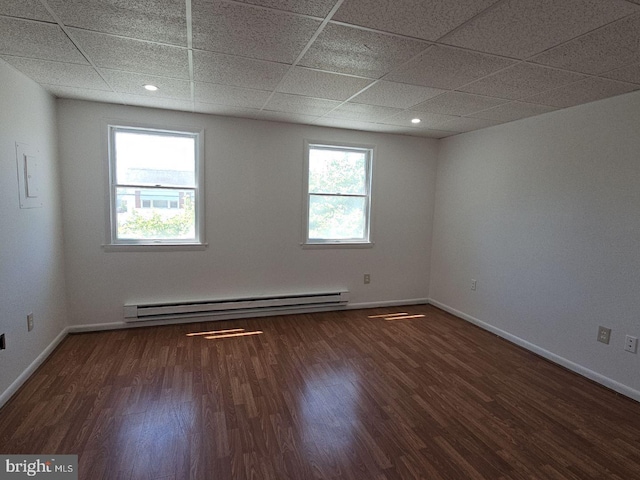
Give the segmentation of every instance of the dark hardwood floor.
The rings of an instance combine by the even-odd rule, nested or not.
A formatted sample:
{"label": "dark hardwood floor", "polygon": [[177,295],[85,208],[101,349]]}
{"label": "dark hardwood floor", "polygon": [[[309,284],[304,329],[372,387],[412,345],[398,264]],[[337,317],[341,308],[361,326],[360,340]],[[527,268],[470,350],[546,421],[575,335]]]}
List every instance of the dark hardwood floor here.
{"label": "dark hardwood floor", "polygon": [[[521,479],[640,479],[640,404],[595,384],[431,306],[419,306],[324,313],[131,329],[69,336],[0,412],[0,453],[79,454],[80,479],[277,479]],[[405,311],[410,317],[370,317]],[[190,336],[186,334],[222,330],[216,334]]]}

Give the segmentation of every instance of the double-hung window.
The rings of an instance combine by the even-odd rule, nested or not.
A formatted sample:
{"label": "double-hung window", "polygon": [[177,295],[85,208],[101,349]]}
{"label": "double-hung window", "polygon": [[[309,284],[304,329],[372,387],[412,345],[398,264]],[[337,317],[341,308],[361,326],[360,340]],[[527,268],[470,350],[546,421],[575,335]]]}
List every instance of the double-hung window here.
{"label": "double-hung window", "polygon": [[204,240],[202,185],[203,179],[202,163],[201,132],[193,131],[180,131],[110,125],[109,130],[110,201],[110,218],[111,244],[147,245],[168,244],[203,244]]}
{"label": "double-hung window", "polygon": [[305,189],[306,201],[305,244],[351,244],[370,245],[371,188],[373,153],[373,147],[336,145],[307,142],[305,160]]}

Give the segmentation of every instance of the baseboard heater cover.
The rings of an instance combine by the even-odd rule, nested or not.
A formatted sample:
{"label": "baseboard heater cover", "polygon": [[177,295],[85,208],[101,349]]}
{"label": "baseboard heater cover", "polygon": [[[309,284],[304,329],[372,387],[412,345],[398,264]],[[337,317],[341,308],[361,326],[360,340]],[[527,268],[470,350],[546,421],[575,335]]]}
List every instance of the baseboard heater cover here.
{"label": "baseboard heater cover", "polygon": [[156,319],[194,317],[221,314],[256,312],[275,309],[292,309],[325,307],[347,305],[349,298],[349,291],[331,292],[269,296],[184,302],[126,305],[124,307],[124,317],[126,322],[147,321]]}

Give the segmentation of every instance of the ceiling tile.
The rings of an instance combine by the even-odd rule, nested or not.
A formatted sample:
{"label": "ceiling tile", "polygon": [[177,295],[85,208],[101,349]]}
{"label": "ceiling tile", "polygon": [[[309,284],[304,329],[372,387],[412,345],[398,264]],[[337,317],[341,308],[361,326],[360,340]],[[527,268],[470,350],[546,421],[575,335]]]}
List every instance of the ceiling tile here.
{"label": "ceiling tile", "polygon": [[[442,126],[451,120],[459,117],[447,115],[423,112],[409,111],[404,111],[396,115],[385,119],[383,123],[390,124],[419,129],[442,129]],[[419,118],[421,122],[417,124],[414,124],[410,121],[415,118]]]}
{"label": "ceiling tile", "polygon": [[345,129],[350,129],[363,131],[382,132],[395,131],[398,127],[391,125],[361,121],[343,118],[321,117],[314,122],[315,125],[326,127]]}
{"label": "ceiling tile", "polygon": [[392,116],[401,112],[403,110],[395,108],[354,103],[345,103],[345,104],[327,114],[327,116],[337,118],[342,118],[370,122],[380,122]]}
{"label": "ceiling tile", "polygon": [[444,123],[439,127],[445,130],[460,132],[461,133],[481,129],[500,124],[505,122],[493,120],[465,117],[456,117],[453,119]]}
{"label": "ceiling tile", "polygon": [[640,16],[636,16],[621,20],[588,34],[552,49],[533,58],[534,62],[580,72],[594,74],[600,74],[633,63],[640,63]]}
{"label": "ceiling tile", "polygon": [[444,43],[489,53],[524,59],[610,22],[639,11],[640,7],[630,4],[623,0],[545,0],[508,0],[497,5],[484,14],[479,16],[441,40]]}
{"label": "ceiling tile", "polygon": [[252,59],[203,51],[194,51],[194,80],[212,83],[223,84],[249,88],[268,90],[274,89],[282,79],[291,66],[285,64]]}
{"label": "ceiling tile", "polygon": [[336,72],[356,75],[373,78],[379,78],[388,72],[395,66],[401,64],[428,47],[426,42],[399,37],[330,23],[325,28],[301,60],[300,65]]}
{"label": "ceiling tile", "polygon": [[0,2],[0,15],[3,15],[22,18],[46,21],[49,22],[54,22],[54,20],[48,12],[38,0],[22,0],[18,1],[6,1]]}
{"label": "ceiling tile", "polygon": [[562,108],[573,106],[623,94],[639,89],[640,85],[634,85],[601,78],[590,77],[586,79],[576,83],[524,99],[528,103],[533,103],[552,106]]}
{"label": "ceiling tile", "polygon": [[[191,101],[191,96],[190,81],[156,76],[146,74],[139,74],[115,70],[101,69],[103,75],[115,91],[140,96],[147,96],[151,98],[169,98],[187,100]],[[156,91],[147,91],[142,86],[146,84],[156,85],[159,89]]]}
{"label": "ceiling tile", "polygon": [[267,7],[291,12],[325,18],[336,2],[336,0],[238,0],[245,3]]}
{"label": "ceiling tile", "polygon": [[583,79],[585,75],[553,69],[525,63],[522,63],[496,73],[470,84],[460,88],[463,92],[473,93],[509,99],[518,99],[532,95]]}
{"label": "ceiling tile", "polygon": [[269,92],[265,91],[242,88],[225,85],[220,85],[197,82],[195,85],[195,98],[197,102],[204,103],[211,103],[246,108],[260,109],[269,97]]}
{"label": "ceiling tile", "polygon": [[193,109],[193,103],[189,101],[180,100],[165,98],[153,98],[142,95],[143,96],[138,95],[122,94],[123,101],[128,105],[167,109],[171,110],[190,111]]}
{"label": "ceiling tile", "polygon": [[161,45],[148,42],[112,36],[73,28],[71,32],[92,61],[99,67],[163,76],[189,79],[189,67],[187,50],[177,47]]}
{"label": "ceiling tile", "polygon": [[451,30],[473,17],[486,8],[494,4],[498,0],[394,0],[345,0],[332,19],[339,21],[417,38],[429,40],[436,40]]}
{"label": "ceiling tile", "polygon": [[359,103],[392,107],[403,109],[409,108],[427,99],[443,93],[444,90],[407,84],[397,83],[385,81],[379,81],[350,101],[355,103]]}
{"label": "ceiling tile", "polygon": [[279,86],[278,91],[282,93],[289,93],[319,98],[323,98],[335,100],[346,100],[371,83],[371,80],[360,78],[308,69],[300,67],[295,67],[285,78],[282,84]]}
{"label": "ceiling tile", "polygon": [[[185,0],[46,0],[0,0],[0,57],[57,96],[295,123],[310,123],[436,138],[527,117],[640,89],[640,0],[341,0],[190,0],[193,16],[193,76],[190,80]],[[47,3],[68,28],[63,31],[46,10]],[[338,4],[336,15],[318,32],[322,19]],[[140,89],[145,82],[159,85],[160,91],[153,93]],[[316,38],[297,66],[292,66],[312,37]],[[409,121],[417,116],[424,121],[416,126]]]}
{"label": "ceiling tile", "polygon": [[556,108],[554,107],[517,102],[513,102],[502,105],[472,114],[471,117],[481,118],[503,122],[508,122],[528,117],[530,117],[546,113],[556,110]]}
{"label": "ceiling tile", "polygon": [[184,0],[155,0],[133,1],[111,0],[48,0],[49,4],[65,25],[106,33],[116,34],[139,39],[166,43],[183,46],[187,46],[186,29],[186,9]]}
{"label": "ceiling tile", "polygon": [[380,128],[380,125],[375,123],[356,121],[342,118],[322,117],[313,122],[315,125],[338,128],[344,128],[356,130],[365,130],[372,131],[372,129]]}
{"label": "ceiling tile", "polygon": [[323,115],[340,105],[341,101],[313,98],[303,96],[275,93],[264,108],[267,110],[291,113],[316,116]]}
{"label": "ceiling tile", "polygon": [[84,57],[57,24],[52,24],[6,17],[0,17],[0,54],[44,59],[63,62],[83,64],[89,64]]}
{"label": "ceiling tile", "polygon": [[38,83],[99,90],[111,90],[92,66],[48,61],[44,60],[18,57],[2,56],[4,60]]}
{"label": "ceiling tile", "polygon": [[408,65],[386,76],[386,80],[445,89],[454,89],[516,63],[517,61],[450,47],[433,46]]}
{"label": "ceiling tile", "polygon": [[412,110],[422,111],[450,115],[466,115],[502,104],[507,102],[507,100],[468,94],[459,92],[447,92],[437,97],[433,98],[413,107]]}
{"label": "ceiling tile", "polygon": [[247,118],[256,118],[260,113],[260,109],[254,109],[237,107],[226,105],[196,102],[194,111],[198,113],[220,115]]}
{"label": "ceiling tile", "polygon": [[606,73],[601,76],[616,80],[640,84],[640,64],[636,64],[620,68]]}
{"label": "ceiling tile", "polygon": [[315,125],[334,128],[349,129],[382,133],[400,134],[419,137],[430,138],[444,138],[458,133],[452,132],[436,130],[414,128],[389,124],[374,123],[338,118],[323,117],[314,122]]}
{"label": "ceiling tile", "polygon": [[260,119],[279,122],[294,123],[311,124],[319,118],[318,116],[307,115],[292,113],[282,112],[278,112],[262,110],[255,118]]}
{"label": "ceiling tile", "polygon": [[122,103],[122,98],[121,94],[109,91],[89,89],[69,87],[56,85],[50,85],[45,83],[40,85],[43,87],[53,95],[60,98],[65,98],[110,103]]}
{"label": "ceiling tile", "polygon": [[388,126],[390,127],[387,131],[388,133],[401,134],[412,136],[427,138],[438,139],[444,138],[458,134],[459,132],[444,131],[440,130],[428,129],[422,129],[410,128],[395,126]]}
{"label": "ceiling tile", "polygon": [[232,3],[216,2],[209,0],[193,0],[193,44],[194,48],[284,63],[293,63],[320,25],[320,21],[288,13]]}
{"label": "ceiling tile", "polygon": [[440,139],[452,136],[458,134],[459,132],[446,131],[442,130],[426,129],[422,130],[416,129],[404,129],[400,127],[395,133],[402,133],[411,135],[415,136],[419,136],[427,138]]}

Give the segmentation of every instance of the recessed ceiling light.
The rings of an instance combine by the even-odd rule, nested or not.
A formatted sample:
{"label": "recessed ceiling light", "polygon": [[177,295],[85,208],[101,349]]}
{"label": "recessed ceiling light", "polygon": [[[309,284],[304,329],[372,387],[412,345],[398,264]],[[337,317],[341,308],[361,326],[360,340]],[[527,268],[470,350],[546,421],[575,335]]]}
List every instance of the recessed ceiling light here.
{"label": "recessed ceiling light", "polygon": [[158,89],[158,87],[154,85],[148,84],[143,85],[143,87],[149,91],[157,91]]}
{"label": "recessed ceiling light", "polygon": [[421,122],[421,119],[417,118],[415,118],[410,121],[414,124],[417,124]]}

